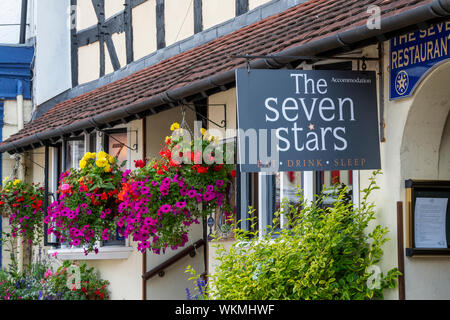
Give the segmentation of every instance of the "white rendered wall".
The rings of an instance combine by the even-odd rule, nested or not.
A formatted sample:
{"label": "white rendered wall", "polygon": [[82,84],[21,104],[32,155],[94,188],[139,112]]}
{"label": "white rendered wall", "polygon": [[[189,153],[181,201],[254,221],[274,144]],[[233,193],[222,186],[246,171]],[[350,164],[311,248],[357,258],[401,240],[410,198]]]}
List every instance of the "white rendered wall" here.
{"label": "white rendered wall", "polygon": [[34,102],[37,106],[66,90],[71,88],[71,55],[69,14],[70,0],[39,0],[36,4],[36,39],[35,66],[33,84]]}

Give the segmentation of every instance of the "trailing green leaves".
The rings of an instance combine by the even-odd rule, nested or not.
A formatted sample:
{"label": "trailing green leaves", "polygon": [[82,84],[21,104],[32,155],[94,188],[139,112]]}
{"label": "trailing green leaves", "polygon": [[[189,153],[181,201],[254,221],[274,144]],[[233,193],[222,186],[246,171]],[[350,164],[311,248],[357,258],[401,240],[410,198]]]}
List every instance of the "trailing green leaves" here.
{"label": "trailing green leaves", "polygon": [[[375,206],[367,201],[370,193],[377,188],[375,181],[378,170],[370,179],[370,184],[364,191],[360,207],[356,208],[347,198],[348,188],[337,189],[336,200],[330,208],[325,208],[320,205],[325,195],[320,196],[318,200],[309,205],[302,203],[303,209],[299,210],[298,206],[287,206],[290,212],[286,216],[290,217],[287,227],[280,231],[270,230],[261,240],[257,233],[239,229],[235,230],[236,242],[227,250],[219,243],[215,245],[218,249],[215,274],[210,275],[205,297],[212,299],[245,299],[258,300],[275,299],[334,300],[347,299],[358,300],[383,298],[383,291],[388,288],[394,288],[400,272],[395,268],[383,273],[378,265],[382,258],[383,252],[382,247],[387,240],[388,229],[378,224],[369,231],[369,222],[375,219]],[[193,273],[193,278],[198,277],[190,267],[187,272]]]}

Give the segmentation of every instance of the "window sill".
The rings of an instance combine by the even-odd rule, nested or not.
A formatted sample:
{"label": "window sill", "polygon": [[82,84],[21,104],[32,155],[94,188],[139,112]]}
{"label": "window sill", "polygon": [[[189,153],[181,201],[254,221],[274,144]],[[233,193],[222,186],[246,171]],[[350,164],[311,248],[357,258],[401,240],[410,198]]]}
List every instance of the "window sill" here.
{"label": "window sill", "polygon": [[57,252],[57,258],[61,260],[105,260],[124,259],[128,259],[128,258],[133,250],[133,248],[128,246],[113,246],[109,247],[100,247],[98,252],[96,255],[93,251],[87,255],[84,254],[84,248],[70,248],[52,249],[47,252],[51,255]]}

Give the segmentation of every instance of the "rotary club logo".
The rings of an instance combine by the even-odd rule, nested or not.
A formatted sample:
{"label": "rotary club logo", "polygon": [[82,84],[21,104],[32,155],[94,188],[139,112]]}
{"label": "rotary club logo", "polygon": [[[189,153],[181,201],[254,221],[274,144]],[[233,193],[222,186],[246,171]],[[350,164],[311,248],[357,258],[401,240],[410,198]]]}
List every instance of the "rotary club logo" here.
{"label": "rotary club logo", "polygon": [[409,77],[406,71],[402,70],[397,75],[395,83],[396,92],[400,95],[404,95],[407,91],[409,84]]}

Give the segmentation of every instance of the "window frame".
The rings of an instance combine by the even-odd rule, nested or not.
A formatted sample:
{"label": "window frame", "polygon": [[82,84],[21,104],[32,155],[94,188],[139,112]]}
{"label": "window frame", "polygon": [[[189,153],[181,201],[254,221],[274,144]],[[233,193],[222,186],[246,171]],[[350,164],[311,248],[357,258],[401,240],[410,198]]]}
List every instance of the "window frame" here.
{"label": "window frame", "polygon": [[[113,134],[124,134],[124,132],[127,136],[126,138],[128,144],[129,136],[128,129],[126,128],[116,128],[112,129],[103,131],[103,140],[102,147],[109,155],[110,153],[109,146],[109,136]],[[120,236],[118,232],[118,230],[116,230],[116,234],[115,239],[108,240],[106,241],[102,241],[102,247],[126,246],[126,240],[125,238]],[[128,165],[129,152],[127,149],[127,163]]]}

